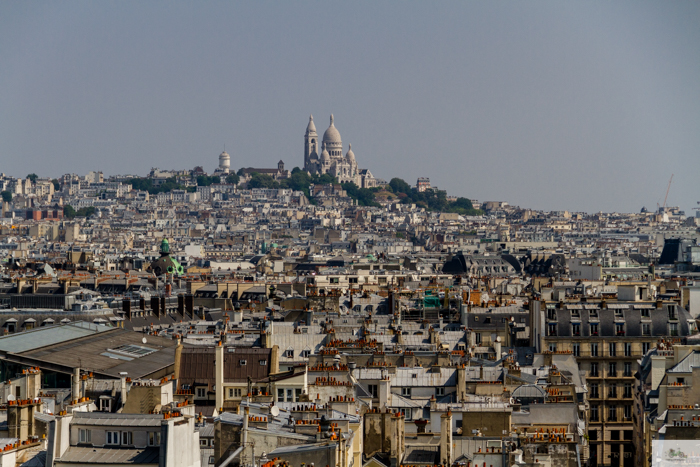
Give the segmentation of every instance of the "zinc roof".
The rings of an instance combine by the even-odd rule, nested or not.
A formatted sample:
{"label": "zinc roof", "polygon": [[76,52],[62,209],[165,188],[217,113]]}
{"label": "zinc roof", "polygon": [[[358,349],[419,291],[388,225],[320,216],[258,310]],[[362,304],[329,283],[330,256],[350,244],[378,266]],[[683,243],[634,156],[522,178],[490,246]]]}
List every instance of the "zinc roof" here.
{"label": "zinc roof", "polygon": [[72,446],[61,456],[60,463],[102,464],[159,464],[159,448],[155,447],[140,449],[108,448],[80,447]]}
{"label": "zinc roof", "polygon": [[56,326],[44,327],[16,334],[0,337],[0,351],[18,353],[49,345],[56,344],[114,329],[110,327],[86,322],[76,322]]}
{"label": "zinc roof", "polygon": [[133,427],[160,427],[163,420],[163,416],[159,414],[111,414],[105,415],[104,413],[96,412],[86,413],[88,412],[75,412],[71,423],[77,425],[106,426],[110,427],[114,426]]}

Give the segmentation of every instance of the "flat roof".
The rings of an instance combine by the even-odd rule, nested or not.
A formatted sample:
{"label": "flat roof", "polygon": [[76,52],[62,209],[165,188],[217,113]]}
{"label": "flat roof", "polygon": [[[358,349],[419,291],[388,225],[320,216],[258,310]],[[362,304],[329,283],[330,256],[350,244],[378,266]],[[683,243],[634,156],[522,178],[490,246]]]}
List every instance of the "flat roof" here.
{"label": "flat roof", "polygon": [[[98,377],[119,378],[121,372],[126,372],[132,378],[141,378],[165,376],[157,373],[174,365],[176,341],[166,337],[152,336],[120,328],[84,323],[78,326],[74,323],[66,326],[54,326],[42,329],[40,335],[30,332],[8,337],[25,339],[24,343],[14,339],[10,345],[0,346],[0,354],[5,359],[25,366],[37,366],[47,371],[70,373],[75,367],[94,372]],[[146,344],[141,340],[145,338]]]}
{"label": "flat roof", "polygon": [[6,336],[0,337],[0,351],[18,353],[44,346],[60,343],[114,329],[113,327],[80,321],[56,326],[38,328],[31,330]]}

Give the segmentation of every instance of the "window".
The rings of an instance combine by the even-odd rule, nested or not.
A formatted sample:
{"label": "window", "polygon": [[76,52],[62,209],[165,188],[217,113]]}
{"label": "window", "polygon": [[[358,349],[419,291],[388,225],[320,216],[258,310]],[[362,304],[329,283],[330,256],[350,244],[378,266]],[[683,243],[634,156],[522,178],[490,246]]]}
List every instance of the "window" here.
{"label": "window", "polygon": [[484,323],[486,324],[490,324],[491,322],[491,317],[487,317],[484,319]]}
{"label": "window", "polygon": [[591,406],[590,416],[590,420],[593,421],[599,421],[599,407],[596,405],[592,405],[594,406]]}
{"label": "window", "polygon": [[549,343],[549,351],[554,353],[555,352],[557,351],[557,344],[555,343]]}
{"label": "window", "polygon": [[476,333],[475,340],[476,344],[481,344],[482,340],[481,337],[481,333]]}
{"label": "window", "polygon": [[644,336],[648,336],[651,335],[651,325],[647,323],[643,323],[642,326],[642,333]]}
{"label": "window", "polygon": [[229,388],[228,391],[228,396],[229,398],[233,398],[234,397],[233,393],[234,395],[234,390],[233,388]]}
{"label": "window", "polygon": [[411,397],[411,388],[409,387],[402,387],[401,390],[401,395],[407,397]]}
{"label": "window", "polygon": [[632,396],[632,384],[630,383],[625,383],[624,388],[624,392],[623,397],[626,398],[631,398]]}
{"label": "window", "polygon": [[614,343],[609,343],[609,356],[613,357],[616,356],[616,344]]}
{"label": "window", "polygon": [[132,432],[130,431],[125,431],[121,433],[122,437],[121,442],[122,445],[131,445],[133,444],[132,439]]}
{"label": "window", "polygon": [[612,383],[609,387],[608,396],[610,398],[617,398],[617,385],[613,384]]}
{"label": "window", "polygon": [[247,361],[244,359],[240,359],[239,361],[239,365],[241,366],[245,366],[247,365]]}
{"label": "window", "polygon": [[668,308],[668,315],[669,319],[677,319],[676,308],[674,305],[669,305]]}
{"label": "window", "polygon": [[242,390],[239,388],[235,388],[234,391],[234,397],[241,397],[242,395]]}
{"label": "window", "polygon": [[107,431],[106,434],[106,444],[111,445],[116,445],[120,444],[120,433],[117,431]]}
{"label": "window", "polygon": [[207,446],[208,442],[207,439],[200,439],[200,446]]}
{"label": "window", "polygon": [[645,354],[649,351],[650,347],[650,343],[646,342],[642,343],[642,353]]}
{"label": "window", "polygon": [[590,376],[594,377],[598,377],[598,363],[594,362],[592,364],[591,362],[590,375]]}
{"label": "window", "polygon": [[590,332],[591,336],[597,336],[598,334],[598,324],[590,324]]}
{"label": "window", "polygon": [[151,354],[157,350],[146,347],[138,345],[128,344],[124,344],[126,345],[119,346],[113,349],[107,349],[107,353],[111,353],[113,352],[135,358],[139,358]]}
{"label": "window", "polygon": [[612,377],[616,377],[617,375],[616,367],[616,363],[614,362],[610,362],[609,365],[608,376]]}
{"label": "window", "polygon": [[309,358],[309,357],[311,353],[310,349],[304,349],[301,353],[301,357],[304,358]]}
{"label": "window", "polygon": [[371,396],[373,398],[377,398],[378,396],[378,386],[376,385],[370,385],[372,384],[368,385],[368,392]]}
{"label": "window", "polygon": [[624,408],[624,418],[628,420],[632,418],[632,406],[630,405],[625,405]]}
{"label": "window", "polygon": [[591,356],[596,357],[598,356],[598,344],[596,343],[591,343]]}
{"label": "window", "polygon": [[261,360],[259,360],[259,365],[262,366],[267,366],[267,360],[265,359]]}
{"label": "window", "polygon": [[581,327],[580,323],[573,323],[572,326],[572,335],[575,336],[580,336],[580,333]]}
{"label": "window", "polygon": [[294,401],[293,396],[293,391],[292,389],[288,389],[286,390],[287,402],[292,402]]}
{"label": "window", "polygon": [[445,395],[445,388],[443,387],[436,387],[436,397],[441,397]]}
{"label": "window", "polygon": [[678,336],[678,323],[669,323],[669,335],[672,336]]}
{"label": "window", "polygon": [[160,444],[161,433],[159,432],[149,432],[149,436],[148,445],[151,446],[159,446]]}
{"label": "window", "polygon": [[630,357],[632,354],[632,348],[631,343],[624,343],[624,354],[626,357]]}
{"label": "window", "polygon": [[616,331],[616,335],[621,336],[625,335],[625,332],[624,323],[616,323],[615,325]]}
{"label": "window", "polygon": [[557,334],[557,324],[555,323],[549,323],[548,326],[548,336],[556,336]]}
{"label": "window", "polygon": [[296,388],[295,391],[295,400],[298,401],[299,401],[302,394],[302,389],[300,388]]}
{"label": "window", "polygon": [[617,421],[617,406],[615,405],[611,405],[613,406],[609,406],[608,415],[608,421]]}
{"label": "window", "polygon": [[206,397],[206,388],[202,387],[198,387],[196,390],[197,396],[198,398],[202,398]]}
{"label": "window", "polygon": [[592,384],[591,383],[590,390],[591,388],[590,398],[599,398],[599,385],[596,383]]}
{"label": "window", "polygon": [[280,402],[284,402],[284,395],[285,393],[284,389],[278,389],[278,396],[277,401]]}
{"label": "window", "polygon": [[82,443],[91,443],[91,430],[87,429],[80,429],[79,432],[79,442]]}
{"label": "window", "polygon": [[642,309],[641,312],[641,317],[644,318],[649,318],[650,316],[650,310],[648,309]]}
{"label": "window", "polygon": [[632,375],[632,367],[631,362],[625,362],[624,365],[624,376],[627,377],[631,377]]}
{"label": "window", "polygon": [[291,348],[289,348],[283,352],[283,357],[288,358],[293,358],[294,356],[294,350]]}
{"label": "window", "polygon": [[580,344],[578,343],[574,343],[573,346],[573,355],[576,357],[580,357]]}

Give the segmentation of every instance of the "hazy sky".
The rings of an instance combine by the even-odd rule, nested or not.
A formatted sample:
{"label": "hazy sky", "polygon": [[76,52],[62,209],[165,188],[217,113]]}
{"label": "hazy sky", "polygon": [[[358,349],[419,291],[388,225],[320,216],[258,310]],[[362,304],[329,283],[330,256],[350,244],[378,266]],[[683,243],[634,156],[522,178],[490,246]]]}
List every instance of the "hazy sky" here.
{"label": "hazy sky", "polygon": [[675,174],[667,204],[681,206],[689,216],[700,199],[700,1],[624,2],[512,1],[328,2],[128,2],[0,2],[0,172],[22,177],[31,172],[54,177],[65,173],[146,174],[151,167],[184,169],[200,165],[212,172],[225,145],[234,167],[272,167],[282,158],[288,168],[303,165],[303,135],[311,112],[321,135],[332,112],[345,148],[351,142],[359,164],[380,178],[400,177],[413,184],[420,175],[454,195],[549,210],[632,211],[662,203],[670,175]]}

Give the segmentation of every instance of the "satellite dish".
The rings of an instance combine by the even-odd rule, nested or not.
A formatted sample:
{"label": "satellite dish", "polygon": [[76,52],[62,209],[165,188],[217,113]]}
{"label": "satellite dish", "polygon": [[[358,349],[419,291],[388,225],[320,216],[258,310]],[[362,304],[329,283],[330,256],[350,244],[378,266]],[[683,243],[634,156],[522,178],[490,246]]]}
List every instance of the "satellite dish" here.
{"label": "satellite dish", "polygon": [[10,401],[14,401],[16,399],[14,395],[10,394],[7,396],[7,400]]}
{"label": "satellite dish", "polygon": [[142,343],[145,344],[147,343],[147,341],[146,337],[143,337],[142,339]]}
{"label": "satellite dish", "polygon": [[280,409],[279,411],[279,407],[276,406],[272,406],[270,409],[270,414],[275,417],[279,415]]}

